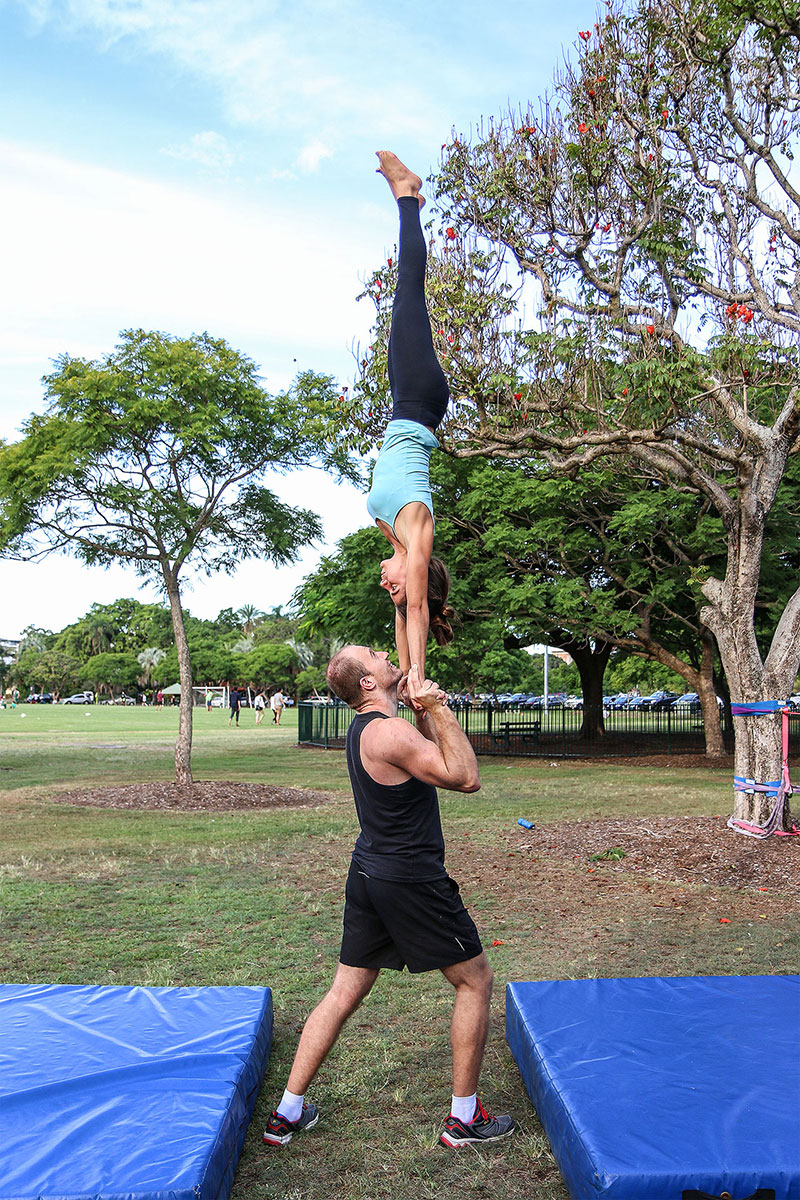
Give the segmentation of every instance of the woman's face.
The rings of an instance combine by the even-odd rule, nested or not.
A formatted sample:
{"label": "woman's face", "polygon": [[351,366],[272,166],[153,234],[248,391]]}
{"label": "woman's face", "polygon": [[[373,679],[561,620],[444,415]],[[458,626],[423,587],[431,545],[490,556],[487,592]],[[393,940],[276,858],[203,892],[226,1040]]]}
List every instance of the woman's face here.
{"label": "woman's face", "polygon": [[389,559],[383,560],[380,565],[380,586],[388,591],[394,604],[400,605],[406,602],[406,568],[405,557],[401,558],[396,554]]}

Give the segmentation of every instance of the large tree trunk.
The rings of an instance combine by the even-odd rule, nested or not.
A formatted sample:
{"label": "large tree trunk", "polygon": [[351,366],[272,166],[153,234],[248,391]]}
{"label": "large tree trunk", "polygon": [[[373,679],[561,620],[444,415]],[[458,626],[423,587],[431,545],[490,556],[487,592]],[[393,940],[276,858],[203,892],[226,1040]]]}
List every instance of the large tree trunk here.
{"label": "large tree trunk", "polygon": [[179,722],[179,730],[175,750],[175,761],[176,783],[189,785],[193,782],[191,768],[193,706],[192,699],[192,674],[189,650],[184,621],[177,577],[167,564],[162,564],[163,572],[170,606],[179,667],[179,675],[181,688]]}
{"label": "large tree trunk", "polygon": [[698,693],[703,718],[706,756],[713,758],[724,756],[725,750],[719,712],[714,685],[714,659],[715,651],[714,638],[710,627],[701,627],[701,659],[699,667],[695,668],[651,638],[649,630],[649,622],[645,621],[642,627],[635,632],[639,644],[647,650],[647,657],[659,662],[668,667],[683,678],[690,689]]}
{"label": "large tree trunk", "polygon": [[[710,602],[701,617],[715,633],[733,704],[788,699],[800,662],[797,625],[800,614],[800,593],[796,593],[788,603],[778,624],[766,662],[762,660],[755,633],[754,614],[760,570],[764,523],[764,508],[751,498],[737,524],[728,530],[728,555],[725,579],[708,579],[703,586],[703,593]],[[764,785],[781,779],[782,755],[781,718],[779,714],[734,717],[734,773]],[[739,820],[764,825],[774,806],[774,796],[736,791],[734,795],[733,817]],[[788,801],[784,818],[784,828],[791,827]]]}
{"label": "large tree trunk", "polygon": [[605,735],[603,707],[603,678],[612,648],[610,643],[598,640],[594,643],[565,640],[563,636],[558,640],[561,647],[569,653],[575,662],[580,675],[583,700],[582,722],[579,737],[584,740],[597,740]]}
{"label": "large tree trunk", "polygon": [[725,756],[725,749],[720,711],[714,681],[714,672],[715,644],[713,634],[707,628],[703,630],[701,645],[701,663],[696,688],[700,701],[703,719],[705,742],[705,752],[707,756],[719,758]]}

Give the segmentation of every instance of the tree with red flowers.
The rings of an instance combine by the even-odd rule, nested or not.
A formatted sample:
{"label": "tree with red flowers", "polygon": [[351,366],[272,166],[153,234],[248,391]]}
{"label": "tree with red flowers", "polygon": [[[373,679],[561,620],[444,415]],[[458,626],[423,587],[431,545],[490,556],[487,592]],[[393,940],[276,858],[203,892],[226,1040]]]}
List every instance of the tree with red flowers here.
{"label": "tree with red flowers", "polygon": [[[457,231],[431,277],[448,282],[451,322],[462,321],[447,359],[456,403],[447,435],[456,455],[533,459],[557,473],[573,475],[600,458],[636,463],[645,472],[704,498],[723,521],[725,570],[702,579],[703,621],[716,639],[734,701],[786,699],[800,664],[800,588],[795,581],[767,639],[756,635],[765,526],[791,458],[800,448],[800,399],[797,340],[800,329],[800,194],[789,174],[800,128],[800,42],[790,13],[775,0],[642,0],[627,9],[611,0],[601,20],[577,38],[575,55],[555,78],[552,92],[526,111],[499,116],[446,146],[435,184],[442,226]],[[780,776],[780,727],[772,718],[736,717],[735,773],[764,782]],[[737,794],[734,815],[762,823],[771,805],[761,794]],[[482,266],[476,277],[471,264],[477,254]]]}

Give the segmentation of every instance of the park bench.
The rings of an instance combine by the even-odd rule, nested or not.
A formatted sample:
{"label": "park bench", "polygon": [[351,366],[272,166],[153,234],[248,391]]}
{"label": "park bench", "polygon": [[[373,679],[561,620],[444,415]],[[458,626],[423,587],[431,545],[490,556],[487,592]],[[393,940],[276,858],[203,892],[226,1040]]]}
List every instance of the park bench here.
{"label": "park bench", "polygon": [[492,740],[495,745],[502,745],[511,748],[512,737],[518,742],[538,744],[541,727],[541,720],[531,722],[524,722],[520,721],[514,722],[508,721],[502,722],[498,730],[492,733]]}

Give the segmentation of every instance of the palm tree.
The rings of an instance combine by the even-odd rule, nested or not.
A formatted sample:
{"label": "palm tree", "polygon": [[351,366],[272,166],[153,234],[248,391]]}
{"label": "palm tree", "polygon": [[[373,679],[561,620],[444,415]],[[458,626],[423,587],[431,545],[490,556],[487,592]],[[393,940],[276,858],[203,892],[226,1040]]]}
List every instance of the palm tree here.
{"label": "palm tree", "polygon": [[87,624],[86,632],[92,655],[108,652],[113,646],[113,639],[116,631],[107,619],[101,616],[92,616]]}
{"label": "palm tree", "polygon": [[151,686],[154,670],[166,656],[166,652],[162,648],[152,647],[146,649],[137,655],[137,660],[142,668],[142,675],[139,682],[144,686]]}
{"label": "palm tree", "polygon": [[255,644],[253,634],[249,633],[239,639],[229,647],[232,653],[241,654],[247,654],[252,650]]}
{"label": "palm tree", "polygon": [[313,665],[315,652],[313,647],[307,643],[301,642],[292,637],[286,639],[286,643],[295,653],[302,668],[306,669]]}
{"label": "palm tree", "polygon": [[246,604],[239,609],[236,614],[241,623],[242,631],[246,637],[252,634],[253,630],[264,620],[265,614],[261,611],[251,604]]}

